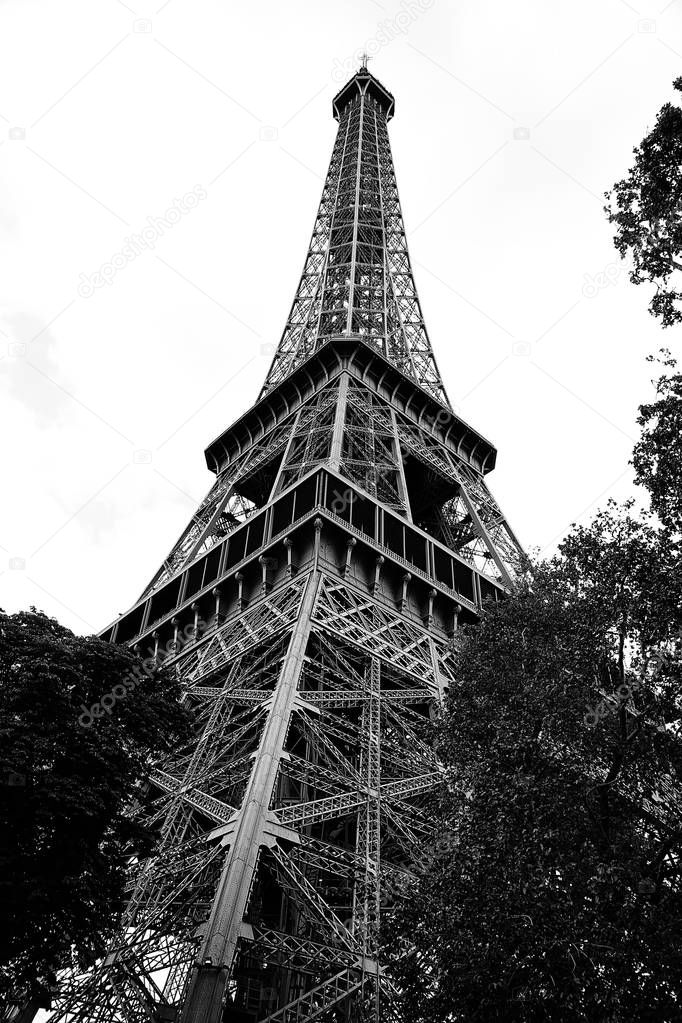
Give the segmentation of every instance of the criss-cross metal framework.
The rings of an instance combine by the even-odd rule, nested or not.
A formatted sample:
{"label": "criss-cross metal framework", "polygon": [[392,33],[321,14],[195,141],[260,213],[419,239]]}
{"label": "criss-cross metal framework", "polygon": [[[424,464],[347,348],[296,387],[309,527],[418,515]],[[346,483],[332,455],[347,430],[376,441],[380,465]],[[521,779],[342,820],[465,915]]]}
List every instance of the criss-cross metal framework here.
{"label": "criss-cross metal framework", "polygon": [[113,641],[127,643],[176,671],[195,721],[194,740],[153,772],[149,814],[161,833],[156,857],[131,865],[127,907],[118,939],[93,971],[64,981],[55,1018],[68,1023],[142,1023],[148,1021],[275,1023],[399,1020],[398,995],[381,961],[380,927],[385,887],[409,877],[416,850],[439,829],[433,799],[443,778],[426,727],[446,688],[456,682],[457,631],[462,622],[475,622],[485,600],[500,598],[523,566],[523,554],[486,482],[496,450],[451,411],[429,344],[409,263],[387,132],[394,99],[363,66],[333,101],[338,133],[301,282],[262,394],[255,405],[206,449],[216,482],[138,602],[103,634]]}
{"label": "criss-cross metal framework", "polygon": [[428,338],[411,269],[387,128],[394,109],[393,97],[363,68],[335,99],[334,108],[339,128],[304,268],[293,305],[263,391],[267,392],[332,336],[350,333],[361,336],[446,405],[448,402]]}

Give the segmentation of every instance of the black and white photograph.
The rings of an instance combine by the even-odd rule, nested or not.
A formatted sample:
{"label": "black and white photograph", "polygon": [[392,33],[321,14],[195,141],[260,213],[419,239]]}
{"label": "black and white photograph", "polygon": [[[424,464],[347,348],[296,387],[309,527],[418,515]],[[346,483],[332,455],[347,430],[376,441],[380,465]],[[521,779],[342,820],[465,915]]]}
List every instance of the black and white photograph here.
{"label": "black and white photograph", "polygon": [[682,0],[221,0],[0,0],[0,1023],[682,1023]]}

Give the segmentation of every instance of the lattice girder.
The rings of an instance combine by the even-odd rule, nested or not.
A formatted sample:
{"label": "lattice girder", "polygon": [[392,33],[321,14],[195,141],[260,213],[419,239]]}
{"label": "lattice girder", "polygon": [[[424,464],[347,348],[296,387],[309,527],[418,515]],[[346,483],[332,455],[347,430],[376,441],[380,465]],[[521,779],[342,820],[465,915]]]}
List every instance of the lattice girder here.
{"label": "lattice girder", "polygon": [[451,411],[431,349],[415,288],[387,133],[394,100],[363,68],[334,100],[339,128],[305,265],[287,324],[259,401],[206,448],[215,483],[137,604],[104,635],[129,644],[176,673],[194,720],[193,739],[153,768],[141,818],[159,829],[161,843],[154,858],[130,866],[123,928],[104,961],[88,976],[66,978],[54,1023],[134,1023],[163,1020],[185,1023],[289,1023],[311,1019],[393,1023],[396,993],[380,962],[382,886],[386,878],[407,877],[420,846],[439,829],[434,810],[443,776],[431,745],[431,724],[446,688],[457,683],[457,629],[476,620],[486,599],[500,599],[524,568],[524,554],[486,483],[496,458],[493,446]]}
{"label": "lattice girder", "polygon": [[337,110],[339,128],[301,280],[264,389],[270,390],[331,336],[342,334],[358,334],[377,347],[398,367],[447,405],[447,399],[427,335],[410,264],[387,129],[393,106],[380,96],[383,87],[364,69],[353,80],[356,86]]}
{"label": "lattice girder", "polygon": [[[231,850],[249,799],[240,808],[227,805],[218,798],[230,769],[246,759],[239,754],[253,715],[273,715],[266,702],[244,703],[240,681],[248,681],[274,660],[278,666],[274,689],[246,689],[247,693],[276,700],[282,677],[295,671],[295,687],[279,694],[289,704],[289,720],[278,724],[281,744],[280,769],[270,773],[270,795],[263,805],[260,835],[266,855],[244,881],[244,913],[251,913],[267,872],[276,880],[287,919],[305,937],[292,933],[291,940],[338,944],[353,956],[353,980],[342,997],[332,972],[335,960],[307,964],[298,996],[270,1014],[272,1018],[307,1018],[311,992],[328,993],[340,1002],[359,990],[379,990],[383,983],[374,955],[379,917],[382,805],[393,805],[393,815],[385,814],[383,828],[394,829],[393,818],[407,818],[418,829],[422,812],[405,804],[441,782],[429,748],[421,744],[411,719],[424,720],[411,706],[433,702],[435,688],[417,687],[401,665],[405,655],[411,668],[418,648],[416,632],[397,665],[383,637],[380,651],[369,658],[359,626],[376,631],[377,620],[369,603],[352,598],[351,589],[321,575],[294,580],[283,592],[242,613],[240,624],[233,622],[178,655],[174,664],[187,680],[188,691],[203,694],[201,729],[192,753],[177,758],[169,770],[159,767],[152,778],[160,793],[159,813],[166,852],[142,867],[128,907],[128,934],[87,988],[76,993],[81,1003],[102,998],[103,985],[115,992],[103,1021],[136,1019],[146,1008],[132,1009],[140,998],[140,982],[153,1007],[182,1005],[200,944],[210,944],[210,912],[218,870],[226,871],[224,849]],[[305,621],[305,657],[293,664],[281,650],[288,650]],[[179,911],[189,922],[169,945],[157,929],[176,920]],[[382,611],[381,634],[393,631],[404,639],[406,624]],[[351,706],[323,706],[325,694],[352,691]],[[348,928],[324,895],[333,878],[342,912],[348,915]],[[305,834],[314,823],[334,839],[313,843]],[[83,1021],[89,1017],[73,1012],[73,995],[64,999],[64,1019]],[[190,821],[199,822],[199,837],[177,846]],[[231,955],[247,954],[241,919]],[[292,989],[280,969],[276,998],[286,998]],[[342,603],[347,619],[331,624],[327,614]],[[382,732],[384,716],[391,718],[383,769]],[[339,845],[338,822],[346,818],[348,845]],[[282,835],[301,833],[295,844],[272,837],[280,828]],[[386,707],[381,704],[382,663],[388,685]],[[291,805],[290,785],[309,797]],[[334,788],[337,794],[319,799],[318,786]],[[287,743],[304,747],[305,756],[286,748]],[[251,757],[250,788],[258,772]],[[164,970],[168,983],[150,980]],[[263,617],[269,621],[269,636],[263,638]],[[130,986],[130,976],[137,977],[137,995]],[[260,741],[269,724],[261,720]],[[240,1000],[238,982],[231,998]]]}

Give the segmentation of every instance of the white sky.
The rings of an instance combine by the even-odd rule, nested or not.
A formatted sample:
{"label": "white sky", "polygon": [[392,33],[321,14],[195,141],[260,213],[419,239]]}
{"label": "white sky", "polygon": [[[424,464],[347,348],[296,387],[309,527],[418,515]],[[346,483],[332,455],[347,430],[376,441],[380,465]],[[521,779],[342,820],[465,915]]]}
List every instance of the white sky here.
{"label": "white sky", "polygon": [[[648,294],[619,274],[600,195],[629,168],[632,152],[682,72],[682,0],[564,0],[425,0],[291,0],[220,3],[216,0],[1,0],[0,5],[0,195],[2,296],[0,354],[3,500],[0,515],[0,604],[7,612],[35,604],[79,632],[98,630],[133,603],[211,484],[202,449],[256,398],[270,360],[260,348],[278,341],[300,273],[335,134],[330,104],[344,66],[364,45],[377,54],[369,67],[397,97],[391,136],[415,276],[436,355],[452,401],[500,450],[491,485],[525,545],[551,550],[572,521],[587,517],[608,497],[632,493],[630,459],[637,405],[651,394],[646,354],[676,340],[647,314]],[[207,197],[89,298],[77,289],[141,230],[199,184]],[[602,273],[604,286],[584,295],[586,278]],[[395,39],[379,46],[381,25]]]}

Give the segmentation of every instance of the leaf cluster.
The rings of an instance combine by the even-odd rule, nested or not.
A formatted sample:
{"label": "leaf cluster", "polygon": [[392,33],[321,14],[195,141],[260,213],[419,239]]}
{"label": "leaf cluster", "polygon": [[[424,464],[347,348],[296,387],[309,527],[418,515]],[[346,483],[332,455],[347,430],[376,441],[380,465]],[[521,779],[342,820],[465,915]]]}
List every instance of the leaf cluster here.
{"label": "leaf cluster", "polygon": [[682,1019],[682,954],[677,936],[682,926],[682,705],[682,551],[678,521],[682,477],[675,423],[679,412],[679,380],[659,384],[657,404],[642,407],[643,438],[634,457],[658,517],[610,502],[587,526],[573,527],[554,559],[537,565],[506,600],[488,605],[479,625],[459,634],[458,684],[452,687],[433,736],[448,777],[440,808],[443,832],[413,865],[414,879],[395,892],[384,923],[385,950],[402,993],[402,1017],[412,1023],[480,1021],[670,1021]]}
{"label": "leaf cluster", "polygon": [[[606,212],[609,220],[616,228],[614,243],[621,256],[631,259],[630,281],[638,285],[645,282],[653,284],[656,290],[648,309],[666,326],[682,322],[681,292],[675,282],[675,275],[682,267],[682,109],[674,103],[667,103],[661,109],[653,128],[634,151],[634,162],[626,178],[616,183],[607,197]],[[673,83],[675,91],[682,92],[682,78]]]}

